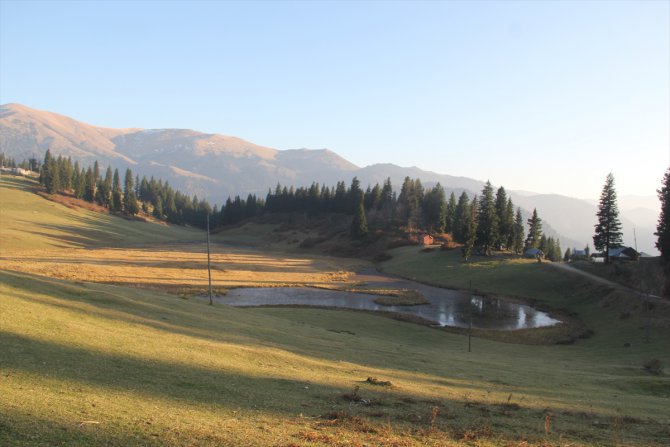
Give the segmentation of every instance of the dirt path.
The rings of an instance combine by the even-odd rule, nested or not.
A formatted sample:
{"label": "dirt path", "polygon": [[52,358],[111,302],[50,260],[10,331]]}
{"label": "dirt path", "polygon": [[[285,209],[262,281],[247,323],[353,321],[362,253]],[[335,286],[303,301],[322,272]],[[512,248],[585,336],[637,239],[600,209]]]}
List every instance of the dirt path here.
{"label": "dirt path", "polygon": [[640,291],[620,284],[570,266],[570,265],[562,263],[548,263],[545,265],[549,265],[554,268],[576,274],[587,278],[594,282],[602,284],[632,293],[642,297],[648,297],[659,300],[666,301],[662,298],[655,295],[648,295]]}
{"label": "dirt path", "polygon": [[561,263],[552,263],[554,262],[546,264],[554,268],[580,275],[589,279],[595,282],[610,286],[616,288],[622,288],[631,291],[635,291],[632,289],[630,289],[622,285],[595,275],[572,267],[567,264]]}

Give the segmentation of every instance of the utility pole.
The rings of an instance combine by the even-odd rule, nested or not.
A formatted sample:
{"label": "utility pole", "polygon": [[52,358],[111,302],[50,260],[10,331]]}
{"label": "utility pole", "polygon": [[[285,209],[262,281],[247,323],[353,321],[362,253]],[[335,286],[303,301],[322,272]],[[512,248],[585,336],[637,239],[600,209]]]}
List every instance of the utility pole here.
{"label": "utility pole", "polygon": [[208,272],[209,294],[209,305],[213,305],[212,285],[211,276],[211,271],[210,248],[210,239],[209,216],[209,212],[207,215],[207,262]]}
{"label": "utility pole", "polygon": [[645,342],[650,344],[650,336],[651,316],[651,312],[650,293],[645,284],[643,282],[643,286],[642,290],[645,296],[645,309],[646,319]]}
{"label": "utility pole", "polygon": [[469,283],[469,302],[468,300],[469,308],[469,321],[468,340],[468,352],[471,352],[471,343],[472,321],[472,289],[471,280]]}

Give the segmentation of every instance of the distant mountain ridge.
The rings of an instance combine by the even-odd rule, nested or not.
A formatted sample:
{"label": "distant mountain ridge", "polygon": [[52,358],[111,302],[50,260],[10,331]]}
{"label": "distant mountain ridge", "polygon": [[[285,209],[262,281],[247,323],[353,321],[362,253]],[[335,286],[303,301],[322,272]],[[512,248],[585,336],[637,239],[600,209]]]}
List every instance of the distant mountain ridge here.
{"label": "distant mountain ridge", "polygon": [[[364,187],[380,183],[390,177],[395,188],[399,188],[405,177],[419,178],[425,186],[432,186],[439,182],[449,192],[479,194],[485,182],[469,178],[447,175],[423,170],[416,167],[402,167],[385,162],[360,168],[329,149],[303,149],[279,150],[255,144],[237,137],[204,133],[187,129],[114,129],[90,125],[56,113],[38,110],[19,104],[0,105],[0,151],[19,160],[34,157],[42,159],[47,148],[55,155],[69,156],[85,165],[97,160],[104,166],[109,165],[123,169],[130,166],[134,173],[165,179],[177,189],[221,205],[228,196],[254,194],[263,196],[278,183],[288,186],[307,186],[314,182],[331,186],[342,180],[348,182],[356,175]],[[547,234],[560,238],[562,249],[591,245],[596,206],[588,201],[564,196],[508,191],[515,204],[528,212],[535,208],[544,222]],[[648,199],[643,207],[633,211],[631,220],[622,212],[625,244],[634,245],[632,229],[635,226],[639,250],[657,254],[653,246],[656,211],[647,208]]]}

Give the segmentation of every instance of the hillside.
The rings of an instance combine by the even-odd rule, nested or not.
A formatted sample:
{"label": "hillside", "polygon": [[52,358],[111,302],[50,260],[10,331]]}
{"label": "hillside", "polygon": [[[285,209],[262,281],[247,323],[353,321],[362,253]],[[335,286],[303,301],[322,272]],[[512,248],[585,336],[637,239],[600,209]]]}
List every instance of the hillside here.
{"label": "hillside", "polygon": [[[112,129],[90,125],[55,113],[37,110],[18,104],[0,105],[0,151],[19,160],[34,156],[41,159],[48,147],[56,155],[69,156],[89,165],[97,158],[104,166],[108,164],[123,169],[131,167],[133,172],[166,180],[176,189],[220,205],[230,196],[254,194],[262,197],[278,183],[287,186],[308,186],[315,181],[331,187],[341,180],[348,182],[356,175],[364,186],[380,183],[390,177],[395,188],[399,188],[405,177],[419,178],[425,186],[432,186],[439,182],[448,192],[480,194],[484,181],[426,171],[415,167],[402,167],[386,163],[358,167],[328,149],[313,150],[305,149],[279,150],[254,144],[237,137],[205,133],[184,129]],[[596,206],[588,201],[562,196],[508,191],[516,204],[530,214],[535,206],[544,222],[547,234],[561,239],[563,248],[580,248],[591,243]],[[639,250],[656,255],[654,232],[658,212],[655,197],[639,197],[622,208],[624,243],[635,245],[634,228]]]}
{"label": "hillside", "polygon": [[18,104],[0,105],[0,146],[5,154],[20,159],[36,157],[41,159],[48,147],[55,156],[60,155],[87,163],[99,160],[104,166],[108,164],[123,169],[130,167],[138,174],[166,179],[172,186],[189,194],[207,198],[214,203],[223,203],[229,195],[253,193],[263,195],[279,182],[285,185],[309,184],[313,182],[328,182],[333,184],[337,181],[352,178],[351,173],[358,168],[329,150],[312,151],[303,149],[282,151],[257,145],[236,137],[205,133],[183,129],[110,129],[93,126],[50,112],[37,110]]}
{"label": "hillside", "polygon": [[[467,351],[467,337],[359,312],[290,308],[238,309],[219,304],[211,307],[199,299],[136,287],[145,278],[165,278],[169,269],[180,268],[182,283],[204,273],[204,263],[187,260],[194,252],[203,255],[202,245],[183,242],[202,232],[138,222],[66,208],[35,195],[26,180],[3,176],[0,275],[0,341],[2,345],[0,393],[0,444],[20,446],[55,445],[146,445],[341,446],[356,445],[449,446],[546,445],[603,446],[607,445],[662,446],[668,437],[670,382],[667,375],[650,375],[641,365],[655,356],[668,365],[666,309],[656,308],[649,343],[638,328],[647,316],[632,307],[628,318],[619,318],[628,298],[533,263],[496,264],[487,259],[464,266],[447,251],[420,252],[416,247],[399,248],[384,268],[399,274],[461,287],[470,280],[482,291],[492,290],[577,313],[596,334],[573,345],[521,345],[474,338],[472,352]],[[302,258],[290,253],[217,245],[214,256],[227,256],[219,281],[238,272],[257,272],[259,280],[281,271],[312,275],[347,268],[328,258]],[[105,284],[106,278],[76,279],[93,266],[108,267],[108,271],[135,265],[126,271],[126,286]],[[46,266],[55,255],[77,267],[71,279],[57,278],[58,271],[45,267],[38,276],[21,270],[29,263]],[[265,230],[238,228],[228,236],[234,239],[267,237]]]}
{"label": "hillside", "polygon": [[182,240],[203,240],[203,231],[183,227],[128,220],[105,213],[90,211],[80,208],[70,208],[47,200],[34,193],[39,189],[37,183],[20,177],[1,175],[0,180],[0,252],[1,256],[26,251],[58,250],[104,246],[114,246],[144,243],[160,243]]}

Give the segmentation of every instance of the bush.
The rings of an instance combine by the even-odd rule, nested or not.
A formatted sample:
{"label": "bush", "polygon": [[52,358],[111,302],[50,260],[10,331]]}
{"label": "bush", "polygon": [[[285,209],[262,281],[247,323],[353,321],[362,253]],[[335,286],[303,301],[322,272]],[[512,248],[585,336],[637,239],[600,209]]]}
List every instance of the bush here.
{"label": "bush", "polygon": [[318,237],[309,237],[303,240],[300,244],[300,248],[310,248],[321,243],[328,241],[330,239],[326,236],[322,236]]}
{"label": "bush", "polygon": [[652,374],[657,375],[662,374],[664,366],[661,360],[657,358],[652,358],[645,361],[642,365],[646,371]]}

